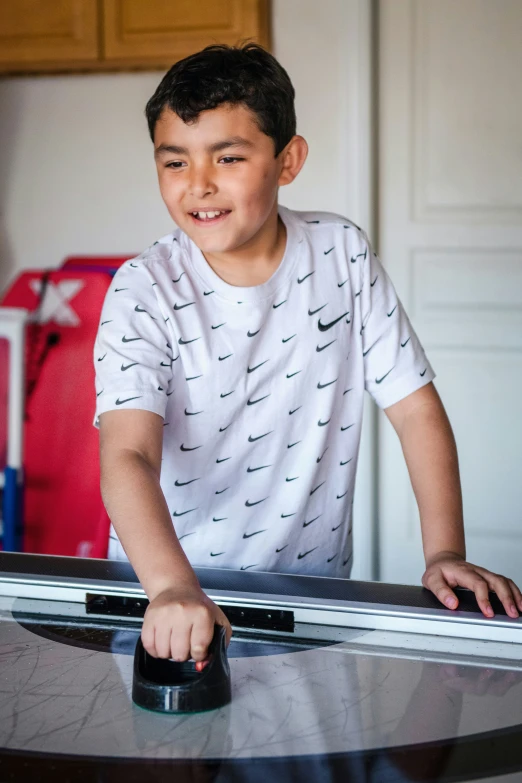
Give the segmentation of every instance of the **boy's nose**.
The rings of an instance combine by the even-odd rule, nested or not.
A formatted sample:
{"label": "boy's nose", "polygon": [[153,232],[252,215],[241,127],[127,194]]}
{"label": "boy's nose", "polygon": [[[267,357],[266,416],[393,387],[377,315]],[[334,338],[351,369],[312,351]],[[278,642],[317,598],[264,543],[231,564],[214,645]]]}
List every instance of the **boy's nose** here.
{"label": "boy's nose", "polygon": [[190,192],[197,198],[201,198],[206,195],[215,193],[216,187],[208,171],[201,169],[197,171],[193,171],[190,186]]}

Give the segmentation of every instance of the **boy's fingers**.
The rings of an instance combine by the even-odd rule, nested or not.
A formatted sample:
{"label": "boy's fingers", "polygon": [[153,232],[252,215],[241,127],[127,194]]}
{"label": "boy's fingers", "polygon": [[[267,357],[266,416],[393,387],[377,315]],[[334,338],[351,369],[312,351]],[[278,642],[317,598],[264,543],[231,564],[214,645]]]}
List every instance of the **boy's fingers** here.
{"label": "boy's fingers", "polygon": [[475,594],[478,605],[481,610],[486,617],[494,617],[494,612],[489,600],[489,586],[485,579],[475,571],[465,569],[461,569],[458,574],[458,584],[473,591]]}
{"label": "boy's fingers", "polygon": [[512,580],[508,578],[508,582],[510,586],[515,599],[516,604],[522,613],[522,594],[520,590],[516,584]]}
{"label": "boy's fingers", "polygon": [[206,659],[208,652],[208,648],[212,640],[214,631],[214,619],[210,616],[206,615],[197,619],[192,626],[190,640],[190,653],[192,658],[197,662],[201,662]]}
{"label": "boy's fingers", "polygon": [[458,605],[458,599],[455,593],[453,592],[444,578],[441,571],[439,571],[427,577],[426,576],[425,585],[438,599],[444,605],[451,609],[456,609]]}
{"label": "boy's fingers", "polygon": [[506,578],[497,574],[482,570],[479,572],[483,575],[489,586],[496,594],[503,605],[509,617],[517,618],[519,615],[516,605],[516,600],[512,590],[511,586]]}
{"label": "boy's fingers", "polygon": [[142,629],[141,637],[143,646],[150,655],[154,657],[158,657],[154,641],[154,626],[151,627],[144,625]]}

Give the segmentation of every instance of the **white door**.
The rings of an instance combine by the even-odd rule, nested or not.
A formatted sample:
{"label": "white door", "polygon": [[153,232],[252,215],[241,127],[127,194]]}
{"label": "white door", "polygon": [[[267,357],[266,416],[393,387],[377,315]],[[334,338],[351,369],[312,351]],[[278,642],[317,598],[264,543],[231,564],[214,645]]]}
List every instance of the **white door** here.
{"label": "white door", "polygon": [[[435,381],[456,435],[462,480],[468,559],[522,582],[522,45],[522,0],[381,0],[379,10],[379,254],[390,274],[437,375]],[[417,584],[424,570],[418,512],[398,438],[383,413],[379,413],[379,480],[380,580]]]}

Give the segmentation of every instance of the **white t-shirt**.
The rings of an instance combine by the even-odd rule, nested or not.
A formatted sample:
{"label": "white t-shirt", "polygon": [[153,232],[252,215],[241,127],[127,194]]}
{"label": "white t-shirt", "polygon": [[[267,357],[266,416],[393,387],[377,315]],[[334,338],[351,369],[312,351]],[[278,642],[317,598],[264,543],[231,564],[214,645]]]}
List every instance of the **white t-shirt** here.
{"label": "white t-shirt", "polygon": [[[349,220],[335,214],[295,211],[279,206],[279,214],[287,229],[287,245],[280,266],[264,284],[248,287],[231,286],[214,272],[197,246],[179,228],[118,269],[106,295],[94,349],[97,403],[95,426],[100,413],[120,409],[145,409],[164,417],[161,484],[180,543],[192,565],[349,578],[352,558],[352,511],[365,388],[381,408],[388,407],[431,381],[435,376],[397,295],[365,232]],[[109,558],[127,559],[111,527]]]}

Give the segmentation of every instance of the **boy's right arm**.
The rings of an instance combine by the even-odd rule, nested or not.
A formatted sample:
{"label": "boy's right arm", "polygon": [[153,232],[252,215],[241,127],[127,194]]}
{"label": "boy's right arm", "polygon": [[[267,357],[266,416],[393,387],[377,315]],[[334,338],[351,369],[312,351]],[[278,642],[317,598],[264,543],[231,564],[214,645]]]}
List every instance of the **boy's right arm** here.
{"label": "boy's right arm", "polygon": [[228,644],[233,633],[226,616],[202,590],[195,574],[178,540],[160,484],[161,460],[163,433],[163,417],[146,410],[112,410],[99,415],[101,486],[103,501],[123,547],[150,601],[145,616],[142,631],[142,639],[145,649],[153,656],[184,661],[191,657],[197,662],[205,660],[214,630],[214,622],[226,627]]}

